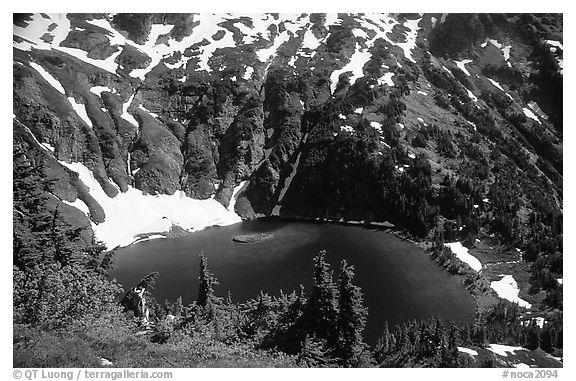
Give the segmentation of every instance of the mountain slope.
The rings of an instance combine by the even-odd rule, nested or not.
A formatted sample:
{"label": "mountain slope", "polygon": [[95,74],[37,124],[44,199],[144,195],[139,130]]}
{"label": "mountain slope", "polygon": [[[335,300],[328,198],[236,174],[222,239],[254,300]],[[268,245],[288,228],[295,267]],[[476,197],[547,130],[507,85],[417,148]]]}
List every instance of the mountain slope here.
{"label": "mountain slope", "polygon": [[64,215],[83,229],[87,241],[92,233],[110,248],[147,237],[155,237],[262,216],[396,225],[415,237],[462,243],[480,260],[487,281],[499,281],[505,259],[520,260],[514,271],[522,293],[530,291],[532,301],[561,305],[562,253],[563,164],[562,157],[562,15],[498,14],[250,14],[114,14],[21,14],[13,16],[14,139],[25,143],[30,156],[43,163],[46,178],[53,181],[53,202],[67,205]]}

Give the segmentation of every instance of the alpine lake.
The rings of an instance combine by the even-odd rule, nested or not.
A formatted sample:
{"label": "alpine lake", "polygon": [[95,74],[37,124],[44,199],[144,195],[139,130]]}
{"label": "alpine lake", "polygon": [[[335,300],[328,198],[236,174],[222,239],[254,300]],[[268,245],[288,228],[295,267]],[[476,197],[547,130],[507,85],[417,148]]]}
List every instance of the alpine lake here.
{"label": "alpine lake", "polygon": [[[185,306],[197,298],[200,254],[206,255],[209,269],[217,278],[219,283],[215,288],[216,295],[226,297],[229,291],[234,302],[241,302],[256,298],[261,290],[271,295],[298,291],[302,283],[307,295],[311,290],[313,271],[313,258],[320,250],[326,250],[326,260],[331,264],[336,283],[340,261],[344,259],[355,268],[354,283],[361,287],[369,314],[364,334],[367,342],[373,345],[382,332],[386,320],[391,328],[396,324],[413,319],[439,318],[464,324],[473,323],[475,308],[475,301],[458,279],[450,275],[427,256],[421,248],[388,232],[378,229],[328,223],[294,222],[266,219],[259,219],[222,227],[211,227],[179,238],[155,239],[134,244],[116,251],[115,269],[110,273],[127,290],[137,284],[143,277],[152,272],[159,271],[159,277],[151,294],[161,303],[166,299],[173,302],[181,295]],[[237,242],[234,237],[259,237],[266,238],[253,242]]]}

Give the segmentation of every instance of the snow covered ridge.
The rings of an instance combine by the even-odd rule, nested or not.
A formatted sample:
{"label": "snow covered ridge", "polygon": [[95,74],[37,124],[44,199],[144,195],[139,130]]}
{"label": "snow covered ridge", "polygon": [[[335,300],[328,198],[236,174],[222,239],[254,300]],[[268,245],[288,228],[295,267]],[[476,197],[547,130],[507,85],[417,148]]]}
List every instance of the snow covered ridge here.
{"label": "snow covered ridge", "polygon": [[[321,45],[326,43],[326,37],[319,39],[313,33],[310,15],[302,14],[213,14],[203,13],[191,15],[195,24],[190,35],[184,37],[179,41],[170,35],[176,26],[171,24],[153,23],[144,43],[132,41],[112,26],[112,16],[84,21],[108,39],[108,44],[116,49],[110,56],[103,59],[88,58],[88,52],[81,49],[61,46],[72,31],[85,30],[74,26],[73,18],[63,14],[33,14],[30,20],[23,21],[24,25],[13,25],[14,47],[26,51],[34,49],[45,50],[55,49],[111,73],[115,73],[120,68],[117,59],[127,45],[145,54],[151,59],[146,67],[132,70],[128,75],[144,80],[147,74],[160,63],[176,54],[179,58],[177,62],[165,63],[170,69],[185,68],[192,57],[196,59],[199,70],[212,71],[208,61],[218,49],[234,47],[244,44],[253,45],[255,53],[261,63],[268,64],[283,44],[293,39],[300,39],[300,46],[293,58],[292,65],[298,57],[310,58]],[[348,71],[352,72],[351,83],[355,79],[363,76],[362,68],[371,56],[370,49],[376,39],[381,38],[402,49],[405,59],[415,63],[412,52],[415,48],[421,18],[414,20],[398,19],[386,14],[368,14],[355,16],[360,25],[352,30],[357,38],[364,40],[366,48],[358,46],[347,66],[336,72],[330,77],[335,88],[339,74]],[[397,25],[403,25],[407,30],[404,34],[403,42],[393,42],[389,36]],[[341,24],[338,14],[326,14],[324,27]],[[185,50],[196,45],[194,55],[184,54]],[[389,76],[380,80],[393,86]],[[269,31],[273,29],[280,31],[276,36]],[[236,33],[240,33],[242,39],[238,42]]]}
{"label": "snow covered ridge", "polygon": [[[60,161],[62,165],[77,173],[80,179],[89,189],[89,193],[101,206],[105,213],[105,222],[98,224],[91,223],[97,239],[103,241],[107,248],[111,249],[120,246],[128,246],[139,239],[139,235],[154,233],[162,233],[169,231],[172,225],[177,225],[189,231],[196,231],[211,226],[218,225],[222,226],[241,222],[241,218],[232,210],[238,193],[244,184],[235,188],[231,203],[231,208],[227,209],[220,203],[214,199],[198,200],[187,197],[184,192],[178,191],[171,195],[145,195],[140,190],[130,187],[127,192],[118,194],[115,198],[108,197],[90,170],[81,163],[68,163]],[[86,213],[88,209],[83,202],[77,200],[73,203],[67,203]],[[156,234],[156,238],[163,235]]]}
{"label": "snow covered ridge", "polygon": [[444,243],[445,246],[450,248],[457,258],[466,263],[475,271],[478,272],[482,269],[482,265],[480,261],[475,257],[468,252],[468,248],[464,247],[461,242],[456,242],[452,243]]}

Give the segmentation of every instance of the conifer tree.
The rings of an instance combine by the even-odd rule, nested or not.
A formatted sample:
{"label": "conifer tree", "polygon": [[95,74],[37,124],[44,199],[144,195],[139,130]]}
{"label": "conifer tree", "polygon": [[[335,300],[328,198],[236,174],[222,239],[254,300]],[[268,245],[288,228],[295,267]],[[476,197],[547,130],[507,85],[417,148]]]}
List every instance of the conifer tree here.
{"label": "conifer tree", "polygon": [[458,362],[459,352],[458,354],[457,340],[457,336],[458,332],[456,326],[453,324],[450,331],[448,341],[448,348],[453,366],[457,366]]}
{"label": "conifer tree", "polygon": [[307,367],[318,367],[325,366],[329,364],[328,351],[326,348],[325,341],[320,340],[316,339],[312,336],[306,335],[303,342],[302,347],[298,356],[298,363],[305,365]]}
{"label": "conifer tree", "polygon": [[543,328],[542,332],[540,336],[540,348],[546,352],[548,353],[552,353],[554,351],[553,340],[551,329],[547,323]]}
{"label": "conifer tree", "polygon": [[175,317],[183,317],[184,315],[184,310],[182,298],[183,297],[179,296],[176,301],[173,308],[173,313]]}
{"label": "conifer tree", "polygon": [[207,266],[207,260],[204,255],[200,255],[200,263],[199,286],[197,304],[201,307],[205,309],[210,306],[214,300],[214,286],[218,284],[217,280],[214,276],[209,270]]}
{"label": "conifer tree", "polygon": [[374,351],[374,356],[377,362],[380,363],[386,355],[391,349],[392,345],[391,340],[391,335],[389,329],[388,323],[389,322],[385,321],[384,326],[383,333],[381,337],[379,338]]}
{"label": "conifer tree", "polygon": [[53,220],[47,209],[47,196],[42,171],[42,165],[33,165],[26,154],[21,142],[15,141],[13,145],[13,252],[13,264],[22,269],[38,265],[51,260],[49,252],[52,245],[50,234],[50,227]]}
{"label": "conifer tree", "polygon": [[366,346],[363,341],[362,334],[366,323],[367,309],[364,305],[362,293],[360,288],[352,283],[354,275],[353,265],[348,265],[344,259],[341,264],[341,269],[339,289],[338,342],[338,355],[343,361],[345,365],[355,365]]}
{"label": "conifer tree", "polygon": [[325,251],[321,251],[314,259],[315,264],[314,269],[313,285],[309,300],[307,301],[304,313],[305,326],[308,333],[326,341],[329,346],[335,346],[337,339],[337,326],[338,313],[336,291],[334,286],[329,264],[325,262]]}
{"label": "conifer tree", "polygon": [[540,339],[538,325],[537,327],[536,323],[534,319],[527,328],[526,339],[524,346],[525,347],[531,350],[534,350],[538,348]]}
{"label": "conifer tree", "polygon": [[50,232],[53,248],[53,259],[57,262],[64,266],[70,265],[81,261],[80,254],[83,248],[79,245],[78,240],[80,236],[81,228],[72,228],[67,224],[62,221],[59,207],[57,206],[53,214],[52,222]]}

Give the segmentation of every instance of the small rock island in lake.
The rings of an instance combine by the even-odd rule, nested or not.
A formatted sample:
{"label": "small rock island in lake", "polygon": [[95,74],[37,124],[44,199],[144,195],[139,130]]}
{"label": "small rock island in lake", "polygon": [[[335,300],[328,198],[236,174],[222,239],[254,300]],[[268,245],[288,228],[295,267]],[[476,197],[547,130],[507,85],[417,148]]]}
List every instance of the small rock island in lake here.
{"label": "small rock island in lake", "polygon": [[233,237],[232,239],[234,242],[245,243],[251,243],[258,242],[263,240],[268,239],[273,237],[273,235],[268,233],[255,233],[257,234],[238,235]]}

